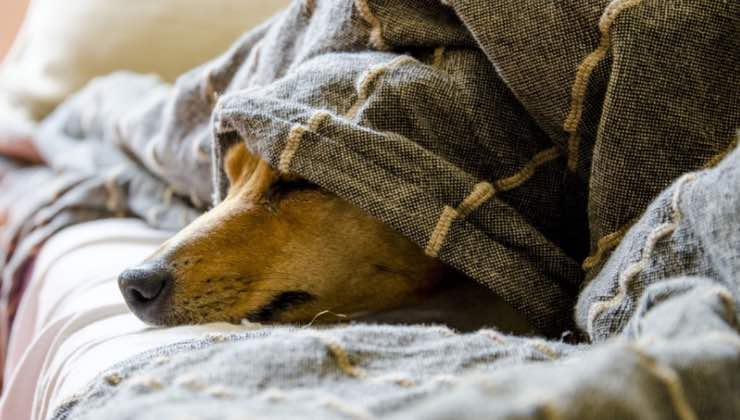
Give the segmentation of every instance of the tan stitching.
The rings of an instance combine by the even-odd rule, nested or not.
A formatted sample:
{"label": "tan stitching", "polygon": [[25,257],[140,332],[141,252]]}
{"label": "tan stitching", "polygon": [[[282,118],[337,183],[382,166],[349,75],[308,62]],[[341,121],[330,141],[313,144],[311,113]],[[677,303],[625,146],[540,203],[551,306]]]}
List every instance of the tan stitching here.
{"label": "tan stitching", "polygon": [[340,370],[349,376],[360,379],[367,377],[365,370],[352,364],[346,351],[341,345],[340,343],[329,337],[323,336],[318,336],[319,339],[325,344],[335,360]]}
{"label": "tan stitching", "polygon": [[491,198],[496,192],[493,186],[487,182],[480,182],[474,186],[472,191],[460,204],[457,208],[458,216],[463,217],[467,216],[472,211]]}
{"label": "tan stitching", "polygon": [[735,302],[731,294],[725,288],[721,287],[716,287],[711,289],[706,293],[710,296],[716,296],[722,305],[725,312],[724,316],[733,326],[737,326],[738,320],[736,314]]}
{"label": "tan stitching", "polygon": [[[189,198],[195,208],[203,208],[203,204],[202,201],[197,195],[195,191],[191,191],[189,195]],[[187,213],[182,213],[185,214]]]}
{"label": "tan stitching", "polygon": [[385,383],[390,382],[406,388],[414,387],[417,384],[405,374],[400,372],[390,372],[379,376],[377,376],[371,379],[372,382],[381,383]]}
{"label": "tan stitching", "polygon": [[437,257],[454,219],[460,217],[464,217],[494,196],[497,191],[508,191],[521,185],[533,176],[538,167],[559,157],[560,153],[557,147],[552,147],[537,154],[514,175],[498,180],[493,184],[482,182],[476,184],[471,193],[455,208],[445,206],[425,249],[426,256]]}
{"label": "tan stitching", "polygon": [[151,390],[156,390],[163,389],[164,385],[157,378],[146,376],[140,376],[133,378],[130,382],[131,386],[140,387],[145,388]]}
{"label": "tan stitching", "polygon": [[634,278],[638,275],[648,266],[650,258],[658,242],[662,239],[671,235],[678,227],[683,217],[682,213],[679,207],[680,198],[685,184],[695,179],[695,174],[691,173],[684,175],[677,181],[671,202],[672,217],[670,221],[660,225],[650,232],[647,238],[639,260],[629,265],[622,273],[619,279],[618,291],[610,300],[596,302],[591,305],[588,314],[588,333],[593,336],[593,325],[595,318],[606,310],[620,305],[626,297],[629,285]]}
{"label": "tan stitching", "polygon": [[486,337],[491,340],[501,344],[507,344],[506,342],[506,338],[504,335],[497,331],[490,329],[481,329],[478,333]]}
{"label": "tan stitching", "polygon": [[364,74],[359,84],[357,91],[357,98],[355,102],[345,115],[346,118],[353,119],[356,115],[362,105],[368,100],[370,87],[377,79],[385,73],[407,63],[412,63],[416,61],[412,56],[403,55],[393,59],[388,62],[373,67]]}
{"label": "tan stitching", "polygon": [[433,56],[433,60],[432,65],[435,67],[439,67],[441,64],[444,57],[445,49],[445,47],[440,46],[434,50]]}
{"label": "tan stitching", "polygon": [[120,165],[113,169],[104,184],[108,197],[106,201],[106,207],[109,211],[113,212],[116,217],[125,217],[126,215],[127,206],[125,200],[122,196],[121,192],[116,183],[117,178],[124,173],[125,169],[126,169],[124,165]]}
{"label": "tan stitching", "polygon": [[204,78],[205,79],[204,88],[204,95],[210,107],[213,108],[218,101],[219,95],[214,86],[213,78],[212,73],[213,69],[207,69]]}
{"label": "tan stitching", "polygon": [[208,386],[200,378],[199,376],[193,373],[186,373],[175,378],[172,384],[178,387],[182,387],[188,389],[192,391],[200,391],[206,388]]}
{"label": "tan stitching", "polygon": [[157,155],[155,147],[156,145],[155,141],[150,140],[145,147],[145,151],[144,154],[146,158],[148,158],[147,166],[154,171],[161,174],[166,172],[163,164]]}
{"label": "tan stitching", "polygon": [[543,354],[548,358],[552,360],[560,359],[560,354],[554,349],[545,342],[541,340],[534,340],[530,342],[531,346],[538,351]]}
{"label": "tan stitching", "polygon": [[279,159],[278,166],[278,171],[285,173],[289,172],[290,164],[297,150],[304,135],[308,131],[316,131],[320,126],[330,115],[327,111],[316,111],[309,120],[306,126],[299,123],[295,124],[291,129],[289,133],[285,148],[281,154]]}
{"label": "tan stitching", "polygon": [[213,332],[205,334],[204,338],[211,341],[216,342],[225,342],[228,338],[229,337],[225,334],[220,332]]}
{"label": "tan stitching", "polygon": [[433,331],[444,337],[450,337],[455,335],[455,332],[451,329],[449,327],[442,325],[443,326],[438,326],[430,329],[430,332]]}
{"label": "tan stitching", "polygon": [[162,196],[162,206],[166,208],[172,207],[171,206],[171,204],[174,193],[174,189],[170,187],[167,187],[163,193]]}
{"label": "tan stitching", "polygon": [[458,213],[455,209],[449,206],[445,206],[439,219],[431,235],[425,250],[426,255],[433,257],[437,256],[451,225],[453,220],[457,217]]}
{"label": "tan stitching", "polygon": [[559,413],[555,400],[542,400],[539,404],[538,408],[540,413],[545,419],[552,420],[558,420],[562,418]]}
{"label": "tan stitching", "polygon": [[377,49],[382,50],[388,49],[387,45],[383,39],[381,22],[369,7],[368,0],[355,0],[355,5],[361,16],[371,27],[369,38],[370,45]]}
{"label": "tan stitching", "polygon": [[278,402],[283,401],[287,398],[287,394],[281,390],[276,388],[269,388],[262,393],[261,398],[262,398],[271,402]]}
{"label": "tan stitching", "polygon": [[210,386],[204,390],[204,393],[210,396],[221,399],[229,399],[235,397],[235,394],[227,387],[223,385],[219,384],[215,384]]}
{"label": "tan stitching", "polygon": [[343,401],[332,395],[325,395],[320,399],[320,404],[350,418],[358,420],[369,420],[375,418],[363,409],[351,405]]}
{"label": "tan stitching", "polygon": [[156,358],[152,361],[154,365],[158,366],[163,365],[169,362],[170,360],[169,356],[163,355]]}
{"label": "tan stitching", "polygon": [[285,148],[281,154],[278,165],[278,170],[285,173],[289,171],[290,162],[291,162],[298,148],[301,139],[306,130],[306,127],[298,123],[291,128],[289,133]]}
{"label": "tan stitching", "polygon": [[704,169],[711,168],[715,166],[720,162],[732,151],[737,147],[740,136],[740,132],[738,132],[726,149],[716,155],[708,160],[703,166]]}
{"label": "tan stitching", "polygon": [[611,250],[617,247],[633,223],[632,221],[621,227],[616,231],[604,236],[597,241],[597,249],[595,253],[585,259],[582,264],[582,269],[587,271],[599,264],[606,253]]}
{"label": "tan stitching", "polygon": [[316,6],[316,0],[305,0],[305,3],[304,3],[307,14],[313,14],[314,11]]}
{"label": "tan stitching", "polygon": [[521,185],[534,175],[535,171],[538,167],[559,157],[560,156],[560,152],[557,147],[552,147],[537,154],[515,174],[509,177],[498,180],[494,184],[496,190],[501,191],[507,191],[518,187]]}
{"label": "tan stitching", "polygon": [[105,375],[103,379],[110,385],[116,386],[116,385],[120,384],[123,380],[123,376],[118,372],[114,371]]}
{"label": "tan stitching", "polygon": [[679,419],[686,420],[696,420],[697,417],[687,399],[681,381],[680,376],[669,366],[660,362],[652,356],[647,354],[633,344],[626,346],[633,351],[638,357],[638,361],[645,369],[645,371],[649,373],[664,385],[669,395],[673,407]]}
{"label": "tan stitching", "polygon": [[571,103],[569,112],[563,124],[564,130],[569,134],[568,147],[568,170],[575,172],[577,168],[580,142],[580,137],[576,131],[581,121],[585,97],[590,77],[596,67],[606,55],[610,47],[610,30],[617,16],[623,11],[640,4],[642,0],[614,0],[608,6],[600,19],[599,26],[601,37],[597,48],[583,60],[577,69],[571,92]]}
{"label": "tan stitching", "polygon": [[108,197],[106,201],[106,207],[109,211],[114,212],[117,216],[122,213],[120,206],[122,200],[118,189],[116,183],[116,178],[118,174],[117,173],[108,177],[104,184],[105,186]]}

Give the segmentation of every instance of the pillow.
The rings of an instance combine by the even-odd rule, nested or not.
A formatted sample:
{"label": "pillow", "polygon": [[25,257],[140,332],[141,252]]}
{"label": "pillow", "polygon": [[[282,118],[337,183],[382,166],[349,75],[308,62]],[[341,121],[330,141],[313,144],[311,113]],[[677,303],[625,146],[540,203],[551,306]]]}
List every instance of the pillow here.
{"label": "pillow", "polygon": [[123,69],[144,73],[154,73],[171,82],[180,74],[220,54],[243,33],[288,4],[290,0],[167,0],[145,1],[115,0],[31,0],[26,18],[8,55],[0,67],[0,128],[28,130],[28,123],[41,119],[69,95],[77,90],[94,77]]}

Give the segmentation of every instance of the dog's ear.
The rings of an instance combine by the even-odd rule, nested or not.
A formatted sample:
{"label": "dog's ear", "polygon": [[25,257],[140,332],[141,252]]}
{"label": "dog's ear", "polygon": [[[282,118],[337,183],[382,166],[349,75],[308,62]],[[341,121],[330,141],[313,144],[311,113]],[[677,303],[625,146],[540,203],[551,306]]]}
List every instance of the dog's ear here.
{"label": "dog's ear", "polygon": [[272,168],[262,159],[249,151],[243,142],[239,142],[230,148],[227,152],[224,161],[224,169],[229,180],[230,185],[227,198],[239,196],[253,200],[260,200],[268,192],[270,188],[279,178],[278,172]]}

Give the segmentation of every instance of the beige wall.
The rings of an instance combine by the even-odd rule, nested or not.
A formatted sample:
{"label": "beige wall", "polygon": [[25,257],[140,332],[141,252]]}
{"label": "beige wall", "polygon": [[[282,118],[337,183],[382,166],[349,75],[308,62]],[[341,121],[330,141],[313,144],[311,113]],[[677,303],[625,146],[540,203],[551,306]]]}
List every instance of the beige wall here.
{"label": "beige wall", "polygon": [[22,21],[28,2],[28,0],[0,0],[0,59],[5,56],[6,53],[9,48]]}

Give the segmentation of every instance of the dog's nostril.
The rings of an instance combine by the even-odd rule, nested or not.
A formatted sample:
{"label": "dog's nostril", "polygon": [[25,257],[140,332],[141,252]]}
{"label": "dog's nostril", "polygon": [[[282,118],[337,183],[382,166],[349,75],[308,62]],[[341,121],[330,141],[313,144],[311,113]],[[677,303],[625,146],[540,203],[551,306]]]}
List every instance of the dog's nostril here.
{"label": "dog's nostril", "polygon": [[138,267],[126,270],[120,274],[118,281],[120,289],[127,303],[135,312],[146,309],[153,310],[157,303],[163,300],[162,296],[167,288],[168,284],[172,282],[172,277],[166,269],[158,267]]}
{"label": "dog's nostril", "polygon": [[145,303],[152,300],[156,299],[161,291],[162,287],[160,287],[155,293],[155,289],[147,290],[141,290],[134,287],[128,287],[127,292],[132,296],[133,300]]}

